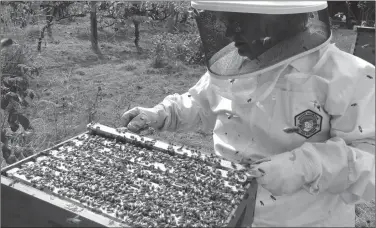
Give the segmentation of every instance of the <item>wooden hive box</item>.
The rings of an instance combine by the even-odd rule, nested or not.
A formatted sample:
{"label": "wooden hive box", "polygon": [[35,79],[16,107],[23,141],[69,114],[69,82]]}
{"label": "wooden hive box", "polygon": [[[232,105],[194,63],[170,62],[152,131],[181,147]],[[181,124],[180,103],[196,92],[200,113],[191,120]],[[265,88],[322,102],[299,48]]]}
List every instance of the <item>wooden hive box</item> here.
{"label": "wooden hive box", "polygon": [[[88,131],[7,167],[1,171],[1,226],[7,227],[123,227],[151,225],[156,226],[187,226],[198,225],[238,227],[252,224],[257,186],[255,179],[249,182],[243,166],[181,146],[175,146],[128,132],[121,131],[99,124],[88,124]],[[196,210],[191,204],[200,207]],[[183,176],[182,170],[188,174]],[[210,192],[204,191],[210,188]]]}
{"label": "wooden hive box", "polygon": [[365,27],[355,26],[354,28],[356,32],[356,39],[355,43],[352,47],[351,53],[374,65],[375,65],[375,28],[373,27]]}

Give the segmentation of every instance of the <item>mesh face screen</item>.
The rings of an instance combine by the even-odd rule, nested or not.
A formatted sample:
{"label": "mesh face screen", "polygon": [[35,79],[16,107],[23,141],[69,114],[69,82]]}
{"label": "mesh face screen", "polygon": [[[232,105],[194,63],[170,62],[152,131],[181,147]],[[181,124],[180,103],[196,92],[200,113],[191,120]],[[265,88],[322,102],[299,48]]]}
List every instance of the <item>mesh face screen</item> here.
{"label": "mesh face screen", "polygon": [[210,71],[215,74],[225,76],[231,76],[255,72],[318,46],[328,40],[331,34],[327,9],[315,12],[300,14],[278,15],[271,15],[244,13],[225,12],[213,11],[199,11],[195,10],[196,20],[204,48],[207,66]]}

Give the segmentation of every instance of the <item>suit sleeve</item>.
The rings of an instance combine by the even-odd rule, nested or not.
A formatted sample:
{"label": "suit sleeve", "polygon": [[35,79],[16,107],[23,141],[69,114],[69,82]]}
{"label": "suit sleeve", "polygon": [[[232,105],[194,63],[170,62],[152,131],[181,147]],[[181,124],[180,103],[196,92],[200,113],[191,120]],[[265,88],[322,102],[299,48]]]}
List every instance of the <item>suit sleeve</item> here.
{"label": "suit sleeve", "polygon": [[355,57],[355,62],[350,63],[341,69],[336,70],[336,64],[341,62],[345,64],[349,58],[341,56],[337,60],[333,61],[331,70],[326,69],[327,73],[333,74],[329,85],[327,99],[325,106],[326,111],[331,115],[331,129],[330,131],[331,139],[323,143],[306,143],[297,149],[305,159],[309,161],[306,167],[313,167],[312,171],[307,176],[308,180],[314,180],[305,186],[308,191],[314,194],[325,191],[328,191],[334,194],[339,194],[344,201],[349,204],[355,204],[365,201],[369,201],[375,198],[375,67]]}
{"label": "suit sleeve", "polygon": [[166,119],[163,126],[161,130],[168,131],[190,131],[200,127],[204,131],[210,131],[214,126],[215,117],[211,111],[207,100],[208,80],[208,74],[204,74],[201,78],[196,85],[189,89],[189,91],[183,94],[176,94],[170,95],[165,98],[161,104],[165,112]]}

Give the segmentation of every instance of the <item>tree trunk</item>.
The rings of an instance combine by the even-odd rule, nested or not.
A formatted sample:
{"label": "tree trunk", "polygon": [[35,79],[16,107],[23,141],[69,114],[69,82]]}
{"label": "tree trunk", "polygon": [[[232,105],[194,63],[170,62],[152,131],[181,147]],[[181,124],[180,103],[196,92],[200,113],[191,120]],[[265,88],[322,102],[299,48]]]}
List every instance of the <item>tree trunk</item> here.
{"label": "tree trunk", "polygon": [[179,13],[180,12],[176,12],[175,15],[175,24],[174,22],[175,27],[176,27],[178,23]]}
{"label": "tree trunk", "polygon": [[49,9],[48,9],[46,18],[47,24],[47,32],[48,36],[52,39],[52,31],[51,24],[53,20],[53,19],[56,15],[56,7],[49,7]]}
{"label": "tree trunk", "polygon": [[38,43],[37,48],[38,52],[41,52],[41,48],[42,42],[44,38],[44,34],[46,29],[47,29],[48,34],[51,39],[52,37],[52,32],[51,27],[54,15],[55,9],[54,7],[49,7],[46,12],[46,20],[47,24],[41,28],[40,35],[38,39]]}
{"label": "tree trunk", "polygon": [[47,25],[46,25],[41,29],[40,33],[40,37],[38,39],[38,44],[37,48],[38,52],[41,52],[41,49],[42,41],[44,37],[45,30],[50,26],[51,26],[51,23],[47,23]]}
{"label": "tree trunk", "polygon": [[188,12],[184,12],[181,20],[180,23],[186,23],[188,19],[189,15],[189,13]]}
{"label": "tree trunk", "polygon": [[168,18],[167,19],[166,26],[168,34],[169,33],[173,33],[175,28],[174,21],[174,17],[172,16]]}
{"label": "tree trunk", "polygon": [[95,51],[93,52],[99,53],[98,41],[97,24],[96,7],[96,2],[92,1],[90,2],[91,8],[90,13],[91,31],[91,41],[92,49]]}
{"label": "tree trunk", "polygon": [[351,21],[350,19],[350,15],[349,11],[350,11],[349,6],[346,1],[345,15],[346,17],[346,25],[348,29],[352,29]]}
{"label": "tree trunk", "polygon": [[133,20],[134,25],[135,29],[135,38],[134,42],[136,47],[137,47],[138,50],[139,48],[139,22],[135,20]]}

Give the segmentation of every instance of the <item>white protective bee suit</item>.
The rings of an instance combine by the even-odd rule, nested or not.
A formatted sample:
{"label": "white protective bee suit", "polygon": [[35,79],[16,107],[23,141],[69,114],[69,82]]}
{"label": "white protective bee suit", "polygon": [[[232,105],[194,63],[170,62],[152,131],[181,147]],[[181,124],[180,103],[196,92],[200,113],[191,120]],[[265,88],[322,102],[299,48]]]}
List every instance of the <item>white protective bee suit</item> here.
{"label": "white protective bee suit", "polygon": [[[172,131],[182,130],[189,131],[200,125],[204,130],[213,130],[214,148],[217,155],[231,161],[238,162],[245,158],[255,160],[270,157],[276,157],[275,167],[290,164],[271,177],[267,172],[273,172],[273,166],[268,167],[268,162],[260,165],[266,173],[264,179],[260,179],[253,222],[254,227],[262,226],[267,227],[276,226],[355,227],[355,204],[374,199],[375,191],[375,66],[363,60],[340,50],[328,40],[306,51],[291,56],[262,68],[253,60],[248,60],[243,68],[256,69],[235,75],[219,75],[214,72],[226,63],[217,61],[187,93],[167,96],[160,105],[144,112],[164,119],[158,129]],[[294,46],[305,46],[313,32],[304,32],[269,49],[258,58],[258,62],[273,62],[275,53],[290,53]],[[273,179],[265,184],[278,193],[275,200],[270,197],[271,193],[263,187],[263,182],[268,182],[267,178]],[[257,8],[261,12],[274,6]],[[205,8],[205,3],[191,6]],[[246,10],[244,6],[234,10]],[[285,181],[290,183],[281,188]],[[303,186],[294,184],[304,182]]]}

